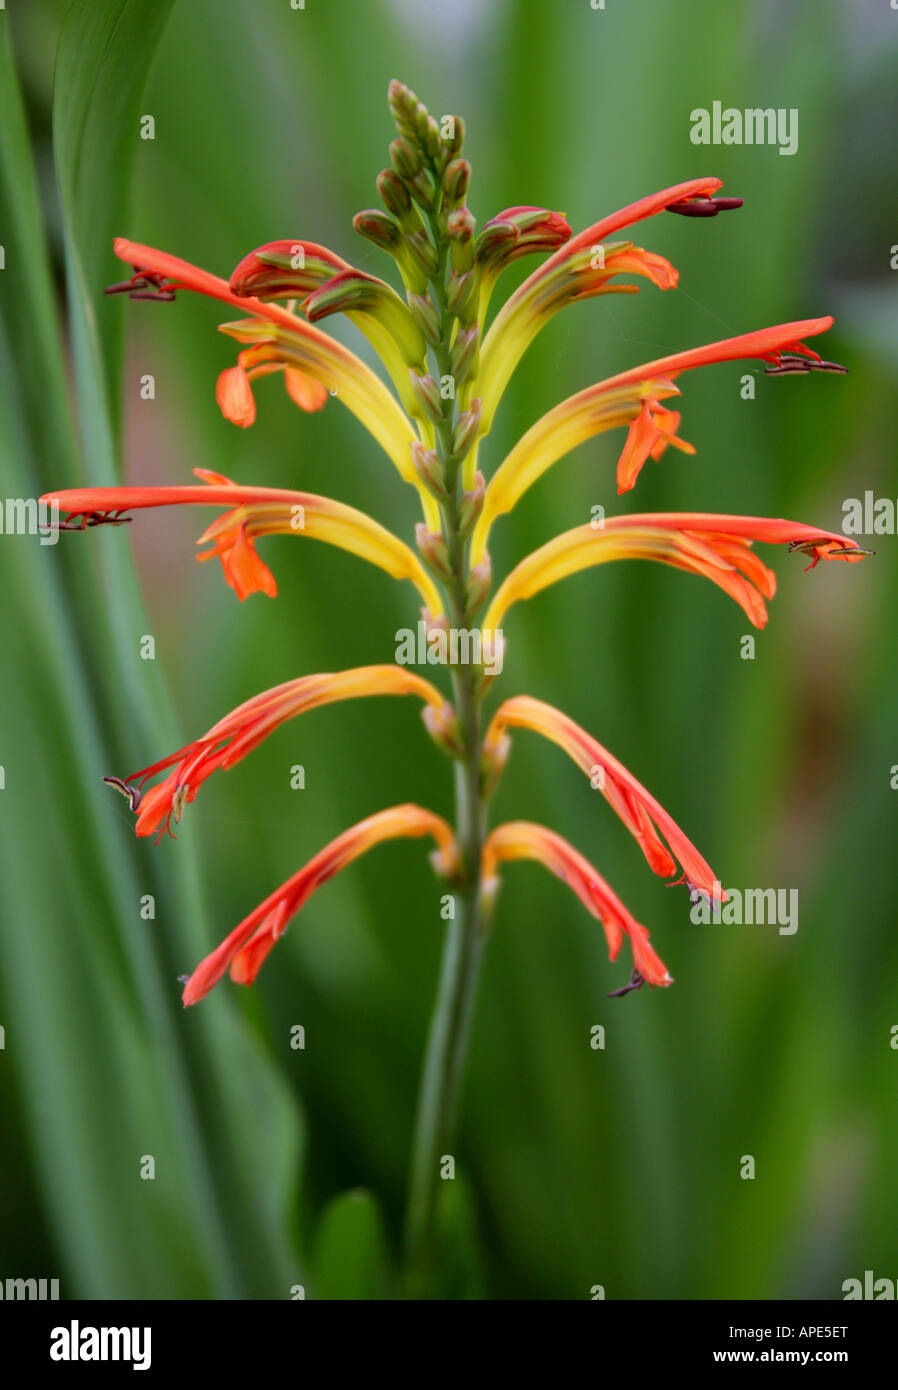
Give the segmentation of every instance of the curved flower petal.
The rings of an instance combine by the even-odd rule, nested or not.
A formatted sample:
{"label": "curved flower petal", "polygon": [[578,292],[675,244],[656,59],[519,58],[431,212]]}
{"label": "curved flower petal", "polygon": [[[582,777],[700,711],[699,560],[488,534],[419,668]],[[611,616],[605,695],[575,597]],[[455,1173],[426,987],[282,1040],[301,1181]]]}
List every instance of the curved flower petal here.
{"label": "curved flower petal", "polygon": [[[369,696],[386,695],[416,695],[425,702],[425,725],[437,733],[447,730],[454,716],[451,707],[435,686],[407,668],[394,665],[375,665],[331,673],[319,673],[289,681],[256,695],[227,714],[198,739],[156,763],[114,784],[138,793],[131,805],[137,816],[136,835],[147,836],[168,829],[171,816],[180,821],[184,806],[195,799],[201,786],[215,771],[231,769],[287,721],[327,704]],[[167,769],[172,769],[166,778],[145,792],[146,782]]]}
{"label": "curved flower petal", "polygon": [[483,621],[484,628],[495,629],[513,602],[532,596],[562,578],[591,566],[622,559],[651,559],[706,576],[729,594],[743,609],[754,626],[763,627],[768,619],[763,599],[774,597],[776,579],[749,548],[755,540],[786,544],[812,556],[812,567],[821,559],[861,560],[868,553],[847,537],[786,520],[696,513],[645,513],[607,519],[600,530],[587,525],[565,532],[529,555],[513,569],[496,594]]}
{"label": "curved flower petal", "polygon": [[507,753],[506,732],[509,728],[525,728],[540,734],[562,748],[590,779],[612,807],[636,840],[653,872],[663,877],[672,877],[677,871],[677,862],[691,887],[697,888],[711,898],[725,900],[713,871],[693,844],[656,799],[614,756],[572,719],[556,708],[529,696],[517,696],[505,701],[496,712],[487,732],[484,749],[486,760],[498,751],[503,760]]}
{"label": "curved flower petal", "polygon": [[222,325],[223,330],[243,341],[274,347],[281,365],[300,370],[337,395],[377,441],[394,464],[402,477],[418,490],[428,524],[434,526],[438,518],[435,504],[421,484],[411,464],[411,447],[418,437],[405,413],[384,384],[361,359],[329,335],[275,303],[234,294],[228,282],[168,253],[118,237],[114,243],[115,254],[134,268],[136,281],[146,276],[169,292],[187,288],[234,306],[253,317],[239,325]]}
{"label": "curved flower petal", "polygon": [[606,431],[625,425],[637,418],[647,398],[657,401],[680,393],[671,381],[662,377],[653,377],[609,390],[589,389],[567,399],[542,417],[521,437],[496,471],[486,487],[482,510],[472,535],[471,562],[474,566],[482,561],[492,525],[499,516],[511,511],[523,494],[556,462],[584,442]]}
{"label": "curved flower petal", "polygon": [[174,505],[211,505],[228,509],[202,535],[197,543],[214,542],[213,549],[197,557],[202,561],[216,556],[221,559],[226,579],[242,600],[254,591],[276,594],[273,577],[255,553],[255,539],[270,534],[300,535],[329,542],[375,564],[396,579],[409,579],[418,589],[432,617],[438,617],[443,610],[436,585],[412,550],[367,514],[330,498],[289,490],[233,484],[221,476],[196,469],[196,475],[209,480],[206,486],[122,487],[65,490],[51,495],[61,512],[86,524],[110,518],[120,519],[122,513],[137,509]]}
{"label": "curved flower petal", "polygon": [[828,316],[780,324],[704,345],[631,368],[572,395],[538,420],[522,437],[491,478],[473,540],[472,563],[482,560],[493,520],[510,510],[539,477],[575,447],[600,433],[623,424],[629,425],[628,437],[617,468],[618,492],[630,490],[648,456],[658,458],[668,444],[691,453],[695,450],[676,436],[680,417],[660,406],[660,401],[679,393],[674,381],[681,372],[705,365],[745,359],[758,359],[776,364],[786,352],[805,355],[812,367],[821,358],[800,340],[826,332],[834,320]]}
{"label": "curved flower petal", "polygon": [[517,821],[503,824],[489,834],[483,847],[483,869],[486,891],[495,891],[497,863],[530,858],[540,862],[573,891],[591,914],[602,923],[609,946],[609,960],[616,960],[624,935],[629,938],[635,968],[641,978],[651,985],[666,986],[673,982],[664,964],[650,945],[648,930],[636,920],[595,868],[563,837],[543,826],[531,822]]}
{"label": "curved flower petal", "polygon": [[481,361],[476,390],[482,401],[481,434],[488,434],[498,404],[510,378],[529,345],[549,320],[566,305],[605,293],[618,292],[636,292],[636,286],[612,286],[608,281],[620,274],[642,275],[661,289],[674,288],[677,282],[677,271],[663,257],[624,242],[595,248],[591,247],[571,251],[571,243],[564,247],[524,284],[505,304],[496,316],[482,344]]}
{"label": "curved flower petal", "polygon": [[389,839],[432,836],[438,846],[432,857],[438,873],[453,875],[459,867],[458,849],[452,830],[445,820],[430,811],[413,804],[404,804],[381,811],[356,824],[329,843],[291,878],[277,889],[232,931],[219,946],[199,964],[186,982],[182,997],[185,1006],[192,1005],[205,996],[230,968],[232,979],[242,984],[251,984],[269,952],[286,929],[289,922],[317,888],[373,846]]}

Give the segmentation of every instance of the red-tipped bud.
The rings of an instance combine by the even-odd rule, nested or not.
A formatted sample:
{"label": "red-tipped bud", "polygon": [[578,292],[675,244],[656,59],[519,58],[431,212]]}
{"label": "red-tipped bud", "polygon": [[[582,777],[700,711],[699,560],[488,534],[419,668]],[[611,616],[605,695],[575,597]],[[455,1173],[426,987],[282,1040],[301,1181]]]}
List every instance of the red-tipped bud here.
{"label": "red-tipped bud", "polygon": [[434,575],[443,579],[453,579],[453,572],[449,557],[447,544],[442,532],[429,531],[424,521],[416,525],[415,533],[417,546],[424,562]]}
{"label": "red-tipped bud", "polygon": [[452,270],[460,275],[470,270],[474,263],[474,240],[475,220],[467,207],[461,207],[454,210],[447,219],[446,228],[450,243],[450,253]]}
{"label": "red-tipped bud", "polygon": [[450,353],[450,370],[458,386],[476,369],[479,345],[479,326],[475,321],[467,327],[459,330],[456,335]]}
{"label": "red-tipped bud", "polygon": [[439,387],[431,374],[421,375],[411,369],[409,374],[412,388],[416,400],[422,412],[422,417],[436,423],[441,422],[443,417],[443,405]]}
{"label": "red-tipped bud", "polygon": [[444,193],[448,203],[453,208],[463,204],[468,190],[471,172],[471,167],[468,161],[464,159],[454,159],[447,166],[443,173],[442,179]]}
{"label": "red-tipped bud", "polygon": [[428,294],[416,294],[409,291],[406,296],[410,311],[414,320],[429,344],[436,347],[441,341],[441,326],[440,315]]}
{"label": "red-tipped bud", "polygon": [[483,474],[478,471],[476,475],[475,488],[463,492],[459,506],[457,527],[460,539],[464,540],[470,534],[482,511],[485,491],[485,480]]}
{"label": "red-tipped bud", "polygon": [[449,277],[447,289],[447,306],[452,314],[463,323],[470,322],[477,307],[476,289],[477,285],[475,273],[471,270],[460,274],[452,269]]}
{"label": "red-tipped bud", "polygon": [[477,241],[476,252],[478,263],[496,270],[525,254],[552,252],[565,244],[571,235],[571,228],[562,214],[531,206],[517,206],[505,210],[487,223]]}
{"label": "red-tipped bud", "polygon": [[423,722],[431,738],[442,751],[455,758],[462,758],[465,754],[464,738],[452,705],[448,701],[438,707],[427,703],[421,711]]}
{"label": "red-tipped bud", "polygon": [[416,440],[411,445],[413,464],[416,474],[431,494],[441,499],[448,496],[448,489],[446,484],[445,471],[436,451],[425,447],[421,442]]}
{"label": "red-tipped bud", "polygon": [[392,217],[377,210],[366,209],[357,213],[353,219],[354,229],[372,243],[392,254],[396,254],[401,244],[402,236],[398,225]]}
{"label": "red-tipped bud", "polygon": [[279,298],[304,298],[348,266],[347,262],[324,247],[312,242],[295,239],[271,242],[253,251],[238,264],[230,278],[231,292],[241,296],[253,296],[264,300]]}
{"label": "red-tipped bud", "polygon": [[[472,568],[468,576],[465,593],[465,610],[468,617],[473,618],[481,611],[489,594],[491,585],[491,564],[489,555],[485,554],[483,560]],[[498,647],[500,640],[497,630],[495,640],[497,645],[496,656],[501,657]]]}
{"label": "red-tipped bud", "polygon": [[414,179],[421,167],[421,159],[418,150],[404,137],[400,136],[391,143],[389,150],[392,165],[399,177],[406,182],[410,182]]}
{"label": "red-tipped bud", "polygon": [[418,225],[418,216],[413,210],[412,199],[404,182],[393,169],[381,171],[376,181],[379,194],[388,212],[395,217],[404,228],[410,229]]}
{"label": "red-tipped bud", "polygon": [[456,423],[453,435],[453,454],[460,459],[464,458],[468,452],[479,431],[481,420],[481,400],[478,396],[472,401],[469,409],[460,413]]}

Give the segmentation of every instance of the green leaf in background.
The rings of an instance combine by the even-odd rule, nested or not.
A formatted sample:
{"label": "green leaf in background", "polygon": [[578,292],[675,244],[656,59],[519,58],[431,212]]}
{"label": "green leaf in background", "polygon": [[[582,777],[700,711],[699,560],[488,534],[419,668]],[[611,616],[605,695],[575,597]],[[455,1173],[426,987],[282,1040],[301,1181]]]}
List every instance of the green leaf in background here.
{"label": "green leaf in background", "polygon": [[[187,841],[170,860],[174,878],[146,851],[99,782],[103,772],[134,756],[135,730],[163,749],[179,742],[157,663],[140,663],[137,640],[147,629],[127,547],[110,548],[89,568],[31,536],[3,536],[0,581],[16,601],[0,611],[0,636],[7,674],[0,723],[4,789],[0,795],[0,875],[3,886],[0,1087],[21,1129],[30,1133],[36,1192],[20,1164],[17,1181],[29,1206],[42,1206],[58,1235],[48,1274],[61,1277],[63,1297],[287,1296],[301,1270],[288,1236],[299,1153],[296,1113],[253,1036],[228,1004],[193,1019],[180,1010],[175,963],[193,963],[203,948],[201,899]],[[80,440],[72,428],[59,320],[56,315],[26,127],[4,18],[0,15],[0,215],[6,259],[0,287],[0,495],[31,500],[47,489],[112,477],[118,465],[98,313],[107,312],[98,287],[128,189],[129,127],[168,5],[111,2],[74,6],[61,35],[57,73],[57,167],[63,204]]]}
{"label": "green leaf in background", "polygon": [[312,1295],[318,1299],[351,1300],[380,1300],[394,1297],[394,1284],[384,1222],[378,1201],[370,1192],[354,1189],[335,1198],[323,1210],[316,1233],[311,1263],[313,1279]]}

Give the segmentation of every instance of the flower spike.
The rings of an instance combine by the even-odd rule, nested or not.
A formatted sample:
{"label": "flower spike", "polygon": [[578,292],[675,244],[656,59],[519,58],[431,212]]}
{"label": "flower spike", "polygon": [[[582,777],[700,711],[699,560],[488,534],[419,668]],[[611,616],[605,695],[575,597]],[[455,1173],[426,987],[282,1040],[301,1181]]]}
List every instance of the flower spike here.
{"label": "flower spike", "polygon": [[235,983],[252,984],[270,951],[283,934],[291,920],[315,890],[354,860],[376,845],[390,839],[432,836],[437,846],[431,857],[436,872],[447,877],[453,877],[459,870],[458,849],[453,832],[446,821],[431,811],[410,803],[381,811],[356,824],[329,843],[289,880],[276,890],[233,930],[218,947],[197,966],[186,982],[181,999],[185,1006],[193,1005],[206,995],[229,969]]}
{"label": "flower spike", "polygon": [[677,873],[678,864],[687,881],[711,899],[725,900],[714,872],[693,844],[656,799],[613,755],[570,718],[552,706],[528,696],[518,696],[504,701],[494,716],[484,740],[485,759],[498,756],[502,762],[508,753],[507,729],[525,728],[538,733],[560,747],[581,769],[602,794],[636,840],[653,872],[662,877],[671,877]]}
{"label": "flower spike", "polygon": [[607,883],[588,861],[561,836],[543,826],[531,822],[517,821],[503,824],[489,834],[483,848],[484,893],[494,896],[498,886],[496,867],[499,863],[528,858],[540,862],[573,891],[591,914],[602,923],[609,948],[609,960],[616,961],[624,935],[629,938],[635,967],[642,979],[655,986],[669,986],[673,981],[666,967],[650,945],[648,930],[636,920]]}

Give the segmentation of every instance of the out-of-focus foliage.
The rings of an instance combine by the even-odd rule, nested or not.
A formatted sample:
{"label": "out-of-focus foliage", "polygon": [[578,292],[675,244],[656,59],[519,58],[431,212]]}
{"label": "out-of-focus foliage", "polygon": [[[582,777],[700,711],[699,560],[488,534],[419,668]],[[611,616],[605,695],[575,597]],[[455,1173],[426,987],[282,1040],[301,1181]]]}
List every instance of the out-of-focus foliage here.
{"label": "out-of-focus foliage", "polygon": [[[387,157],[386,82],[407,80],[434,111],[464,114],[478,222],[517,202],[563,209],[575,228],[655,188],[711,172],[747,201],[741,212],[706,222],[659,216],[634,234],[681,269],[680,290],[606,299],[565,311],[528,352],[481,460],[487,472],[536,417],[571,392],[636,361],[772,322],[834,312],[826,353],[851,367],[847,378],[765,378],[755,364],[714,367],[683,379],[683,434],[699,451],[647,466],[631,499],[615,497],[613,467],[622,436],[606,436],[560,464],[493,533],[497,571],[601,504],[612,511],[686,509],[788,516],[838,530],[846,497],[898,496],[893,421],[896,343],[894,130],[898,18],[875,3],[584,2],[393,0],[188,0],[65,6],[32,0],[1,15],[0,493],[17,498],[78,481],[183,482],[193,466],[338,496],[410,536],[415,500],[339,402],[302,417],[276,381],[259,383],[254,429],[229,426],[214,405],[215,376],[234,356],[214,305],[182,295],[173,307],[103,299],[101,285],[121,277],[110,237],[125,233],[227,274],[248,249],[276,237],[310,237],[378,275],[389,267],[350,227]],[[415,1092],[441,943],[438,888],[416,844],[384,846],[310,902],[249,993],[227,984],[184,1015],[175,978],[327,839],[362,815],[406,798],[450,810],[450,777],[407,702],[363,702],[308,714],[203,792],[171,843],[135,842],[127,810],[98,779],[150,764],[256,691],[299,674],[392,659],[395,631],[417,617],[404,587],[325,547],[270,543],[281,596],[238,604],[213,567],[193,564],[194,520],[159,513],[123,530],[60,539],[0,537],[0,766],[0,986],[3,1213],[0,1275],[62,1275],[65,1295],[202,1296],[384,1296],[392,1292]],[[665,891],[607,808],[558,752],[520,733],[493,811],[553,824],[591,858],[653,933],[676,986],[609,1001],[624,974],[576,902],[532,864],[508,868],[481,983],[456,1157],[460,1179],[447,1208],[445,1296],[610,1297],[835,1297],[847,1276],[895,1267],[895,1051],[898,944],[894,929],[896,537],[882,535],[873,562],[802,572],[802,557],[770,552],[780,586],[753,662],[739,657],[745,618],[711,587],[662,567],[625,565],[585,573],[513,611],[502,693],[528,691],[569,711],[633,769],[694,838],[728,886],[798,888],[799,930],[691,924],[683,890]],[[690,111],[713,103],[799,109],[799,151],[690,144]],[[139,660],[140,636],[156,637],[156,661]],[[155,1182],[140,1179],[141,1156],[156,1157]],[[139,139],[141,115],[154,116],[155,140]],[[744,1154],[756,1157],[755,1181],[739,1178]],[[605,1050],[590,1048],[592,1025],[605,1026]],[[290,790],[295,763],[305,766],[305,791]]]}

